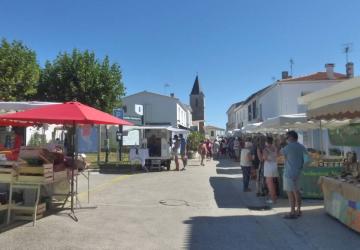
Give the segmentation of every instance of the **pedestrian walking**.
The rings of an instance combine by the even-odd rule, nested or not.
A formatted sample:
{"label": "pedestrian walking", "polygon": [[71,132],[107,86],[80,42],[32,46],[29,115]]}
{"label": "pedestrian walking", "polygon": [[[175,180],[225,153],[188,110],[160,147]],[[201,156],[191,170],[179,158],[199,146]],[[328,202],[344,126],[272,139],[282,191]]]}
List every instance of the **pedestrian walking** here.
{"label": "pedestrian walking", "polygon": [[242,170],[243,176],[243,191],[246,192],[250,192],[251,190],[249,187],[251,175],[252,162],[252,158],[251,153],[252,144],[249,140],[245,143],[245,147],[241,150],[240,165]]}
{"label": "pedestrian walking", "polygon": [[205,141],[201,141],[200,145],[199,143],[198,151],[201,157],[201,166],[205,166],[204,161],[207,154],[207,149]]}
{"label": "pedestrian walking", "polygon": [[187,144],[185,138],[184,139],[183,134],[181,134],[179,135],[180,141],[180,155],[182,160],[183,166],[182,170],[185,170],[186,169],[187,161],[187,150],[186,152]]}
{"label": "pedestrian walking", "polygon": [[215,158],[217,159],[219,158],[220,146],[220,144],[218,140],[216,138],[213,144],[213,156],[215,160]]}
{"label": "pedestrian walking", "polygon": [[233,142],[233,147],[235,155],[235,161],[239,161],[240,151],[240,142],[238,137],[235,137],[234,144]]}
{"label": "pedestrian walking", "polygon": [[283,217],[286,219],[295,219],[301,216],[301,197],[298,184],[300,176],[304,163],[304,157],[308,157],[307,151],[303,145],[298,142],[298,134],[294,131],[290,131],[286,133],[286,137],[288,144],[280,151],[284,155],[285,161],[284,171],[283,178],[283,186],[285,192],[286,190],[288,197],[291,211]]}
{"label": "pedestrian walking", "polygon": [[180,141],[177,135],[176,136],[175,134],[174,139],[172,150],[172,154],[173,152],[176,168],[175,170],[177,171],[181,170],[179,168],[179,162],[180,146]]}
{"label": "pedestrian walking", "polygon": [[[265,196],[267,192],[267,188],[265,183],[264,170],[263,150],[265,146],[265,141],[263,144],[262,140],[262,136],[258,141],[258,146],[256,146],[256,151],[257,157],[259,161],[257,170],[256,171],[256,195],[259,196]],[[256,163],[255,161],[255,163],[253,162],[255,165]]]}
{"label": "pedestrian walking", "polygon": [[267,200],[267,203],[271,204],[276,203],[277,197],[276,193],[276,189],[274,181],[275,180],[273,179],[278,177],[277,160],[278,151],[276,147],[273,144],[273,138],[271,137],[267,137],[266,140],[265,148],[263,149],[264,171],[264,175],[266,179],[266,183],[269,191],[270,197],[271,199]]}

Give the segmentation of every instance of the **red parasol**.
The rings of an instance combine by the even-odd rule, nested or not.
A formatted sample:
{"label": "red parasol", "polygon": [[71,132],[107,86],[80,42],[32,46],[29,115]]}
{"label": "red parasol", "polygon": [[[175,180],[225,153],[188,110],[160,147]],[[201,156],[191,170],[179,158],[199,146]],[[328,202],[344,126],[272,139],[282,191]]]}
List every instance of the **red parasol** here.
{"label": "red parasol", "polygon": [[[78,124],[97,124],[120,125],[130,125],[128,126],[134,125],[129,122],[115,117],[111,115],[80,103],[78,102],[66,102],[62,104],[57,104],[44,106],[27,110],[20,112],[8,114],[0,115],[0,122],[4,123],[9,122],[19,123],[19,121],[23,121],[31,123],[38,123],[61,124],[73,125],[74,127]],[[74,168],[72,168],[71,193],[71,210],[75,220],[78,221],[74,213],[74,203],[73,199],[74,193]]]}
{"label": "red parasol", "polygon": [[8,114],[0,115],[0,119],[4,121],[6,120],[11,121],[28,121],[38,123],[61,124],[98,124],[121,125],[134,125],[129,122],[115,117],[111,115],[91,107],[85,105],[78,102],[65,102],[67,103],[59,104],[49,105],[38,108],[31,109],[20,112]]}

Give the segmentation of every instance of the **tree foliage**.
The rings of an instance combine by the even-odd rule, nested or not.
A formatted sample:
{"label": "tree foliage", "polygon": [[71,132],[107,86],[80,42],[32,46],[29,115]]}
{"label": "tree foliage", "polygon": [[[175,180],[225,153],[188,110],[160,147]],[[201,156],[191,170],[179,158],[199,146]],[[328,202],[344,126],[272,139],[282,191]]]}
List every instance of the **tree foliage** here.
{"label": "tree foliage", "polygon": [[205,140],[205,135],[197,131],[193,131],[188,135],[187,142],[189,150],[196,151],[197,151],[199,145],[201,141]]}
{"label": "tree foliage", "polygon": [[94,52],[84,51],[84,52],[74,49],[71,54],[67,53],[60,53],[53,62],[47,61],[45,67],[42,71],[38,91],[38,99],[45,101],[57,101],[62,102],[75,100],[102,110],[111,113],[113,108],[121,105],[121,98],[124,94],[124,86],[122,82],[122,76],[120,68],[118,64],[111,64],[107,55],[102,61],[96,58]]}
{"label": "tree foliage", "polygon": [[36,93],[38,80],[40,75],[40,68],[36,61],[36,53],[24,45],[19,41],[14,41],[10,43],[7,40],[3,39],[0,45],[0,100],[7,101],[18,101],[31,100]]}

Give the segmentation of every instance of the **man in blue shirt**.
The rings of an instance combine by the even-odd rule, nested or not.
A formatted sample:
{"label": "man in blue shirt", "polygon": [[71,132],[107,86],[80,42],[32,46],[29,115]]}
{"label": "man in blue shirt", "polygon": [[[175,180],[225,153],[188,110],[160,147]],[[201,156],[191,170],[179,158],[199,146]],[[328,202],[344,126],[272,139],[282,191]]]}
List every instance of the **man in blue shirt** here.
{"label": "man in blue shirt", "polygon": [[[281,151],[285,158],[285,165],[283,177],[283,188],[287,193],[290,205],[291,210],[289,214],[285,215],[284,218],[289,219],[295,219],[301,216],[301,197],[298,184],[300,176],[304,163],[304,155],[307,155],[307,151],[303,145],[298,142],[298,134],[294,131],[289,131],[286,135],[288,145],[284,147]],[[295,207],[297,208],[295,212]]]}
{"label": "man in blue shirt", "polygon": [[186,147],[186,141],[183,137],[183,134],[181,134],[179,135],[180,141],[180,153],[183,164],[183,166],[182,170],[185,170],[187,164]]}

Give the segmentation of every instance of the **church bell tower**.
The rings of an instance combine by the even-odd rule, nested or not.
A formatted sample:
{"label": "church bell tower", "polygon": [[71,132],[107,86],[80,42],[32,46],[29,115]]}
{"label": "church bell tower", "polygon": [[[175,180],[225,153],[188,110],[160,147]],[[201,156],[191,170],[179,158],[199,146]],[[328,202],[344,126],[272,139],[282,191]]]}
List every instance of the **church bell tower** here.
{"label": "church bell tower", "polygon": [[194,124],[198,125],[199,131],[204,133],[205,112],[205,96],[201,88],[198,76],[198,74],[195,79],[193,87],[190,96],[190,105],[192,109],[192,119]]}

